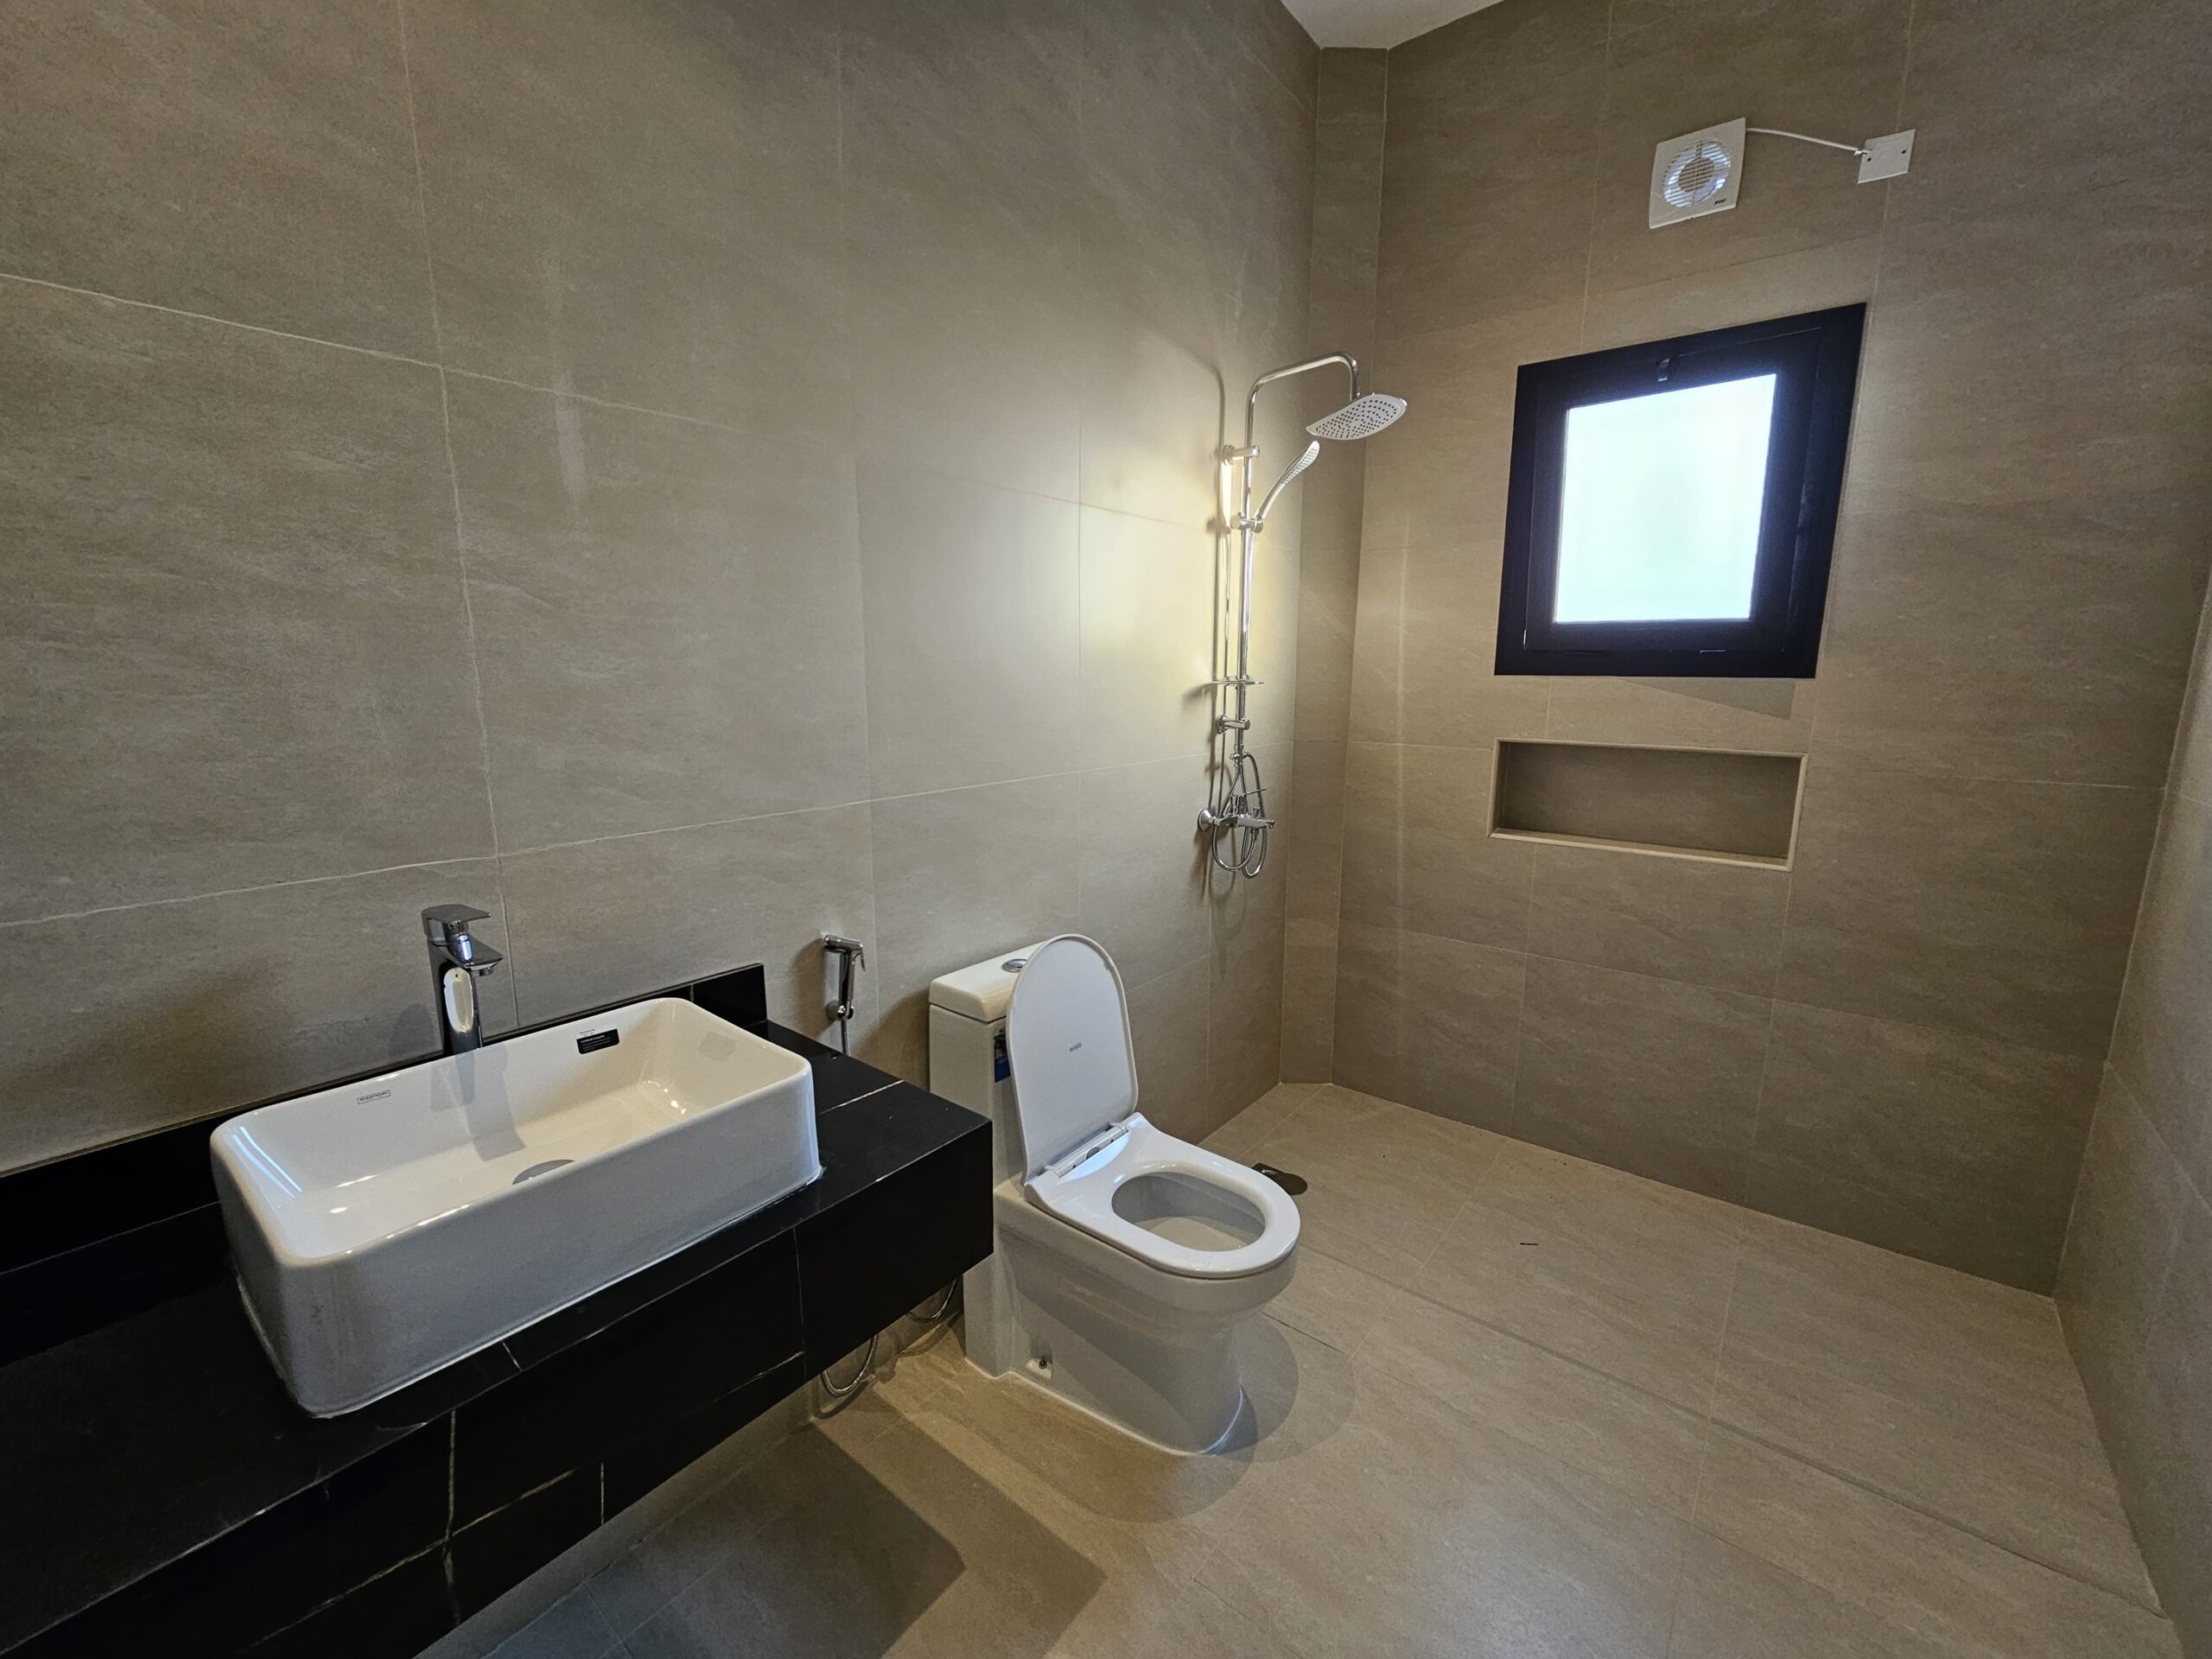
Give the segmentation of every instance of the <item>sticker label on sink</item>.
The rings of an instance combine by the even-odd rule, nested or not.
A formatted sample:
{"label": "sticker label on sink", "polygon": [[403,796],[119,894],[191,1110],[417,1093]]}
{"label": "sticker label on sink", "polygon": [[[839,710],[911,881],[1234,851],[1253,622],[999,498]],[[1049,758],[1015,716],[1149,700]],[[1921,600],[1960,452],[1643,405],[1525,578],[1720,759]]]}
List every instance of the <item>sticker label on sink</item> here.
{"label": "sticker label on sink", "polygon": [[609,1030],[604,1032],[588,1034],[576,1038],[576,1047],[579,1053],[588,1053],[615,1046],[620,1042],[620,1031]]}

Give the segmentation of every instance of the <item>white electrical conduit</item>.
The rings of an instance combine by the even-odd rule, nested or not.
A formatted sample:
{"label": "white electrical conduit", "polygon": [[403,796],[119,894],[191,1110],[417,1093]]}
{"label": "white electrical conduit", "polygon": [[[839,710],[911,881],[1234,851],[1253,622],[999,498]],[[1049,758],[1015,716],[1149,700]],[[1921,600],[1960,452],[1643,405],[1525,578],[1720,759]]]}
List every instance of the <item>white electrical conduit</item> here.
{"label": "white electrical conduit", "polygon": [[1747,134],[1777,137],[1848,152],[1865,161],[1872,153],[1863,145],[1832,141],[1785,130],[1747,126],[1745,130]]}

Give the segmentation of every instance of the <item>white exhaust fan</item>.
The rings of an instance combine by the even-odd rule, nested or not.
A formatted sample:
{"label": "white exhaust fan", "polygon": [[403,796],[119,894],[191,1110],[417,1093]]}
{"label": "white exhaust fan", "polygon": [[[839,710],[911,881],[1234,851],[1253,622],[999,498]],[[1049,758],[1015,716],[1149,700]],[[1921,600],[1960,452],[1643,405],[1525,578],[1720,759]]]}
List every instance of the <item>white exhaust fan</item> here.
{"label": "white exhaust fan", "polygon": [[1859,182],[1866,183],[1902,175],[1908,170],[1915,133],[1911,130],[1873,138],[1862,144],[1850,144],[1782,130],[1750,127],[1740,118],[1665,140],[1656,148],[1650,182],[1649,224],[1654,229],[1735,207],[1742,178],[1746,137],[1754,134],[1788,139],[1852,153],[1859,162]]}
{"label": "white exhaust fan", "polygon": [[1652,168],[1649,224],[1654,228],[1732,209],[1735,207],[1747,128],[1742,118],[1671,138],[1657,146]]}

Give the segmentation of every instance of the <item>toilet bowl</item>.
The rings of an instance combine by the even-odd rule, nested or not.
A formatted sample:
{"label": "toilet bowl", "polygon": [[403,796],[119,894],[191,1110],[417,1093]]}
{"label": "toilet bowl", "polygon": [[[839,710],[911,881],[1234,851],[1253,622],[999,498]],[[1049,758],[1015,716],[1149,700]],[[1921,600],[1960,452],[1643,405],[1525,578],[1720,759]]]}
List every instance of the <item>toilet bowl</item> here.
{"label": "toilet bowl", "polygon": [[990,1375],[1014,1373],[1137,1436],[1178,1452],[1210,1451],[1230,1433],[1243,1408],[1236,1344],[1239,1326],[1290,1283],[1300,1220],[1292,1198],[1259,1173],[1165,1133],[1141,1114],[1122,984],[1109,955],[1091,939],[1069,934],[939,979],[931,988],[931,1089],[991,1116],[998,1171],[993,1198],[995,1253],[967,1276],[964,1314],[969,1358]]}

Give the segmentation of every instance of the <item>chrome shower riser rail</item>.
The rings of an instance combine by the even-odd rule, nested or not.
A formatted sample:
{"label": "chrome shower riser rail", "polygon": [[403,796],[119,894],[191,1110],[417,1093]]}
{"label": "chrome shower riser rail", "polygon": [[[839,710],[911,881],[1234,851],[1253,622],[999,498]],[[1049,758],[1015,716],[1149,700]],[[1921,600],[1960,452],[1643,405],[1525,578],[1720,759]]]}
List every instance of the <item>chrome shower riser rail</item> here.
{"label": "chrome shower riser rail", "polygon": [[1335,365],[1345,370],[1351,400],[1358,398],[1358,364],[1351,355],[1337,352],[1271,371],[1256,378],[1249,392],[1243,444],[1224,451],[1223,461],[1240,469],[1237,509],[1231,526],[1239,535],[1237,620],[1234,672],[1217,683],[1233,692],[1233,711],[1217,716],[1216,730],[1230,739],[1210,803],[1198,815],[1200,831],[1210,838],[1210,853],[1215,866],[1233,876],[1256,877],[1265,867],[1274,820],[1267,815],[1264,784],[1258,764],[1246,746],[1250,726],[1249,692],[1256,683],[1249,670],[1256,541],[1268,516],[1284,489],[1319,456],[1319,442],[1312,442],[1254,509],[1257,403],[1262,390],[1272,384]]}
{"label": "chrome shower riser rail", "polygon": [[[1351,442],[1370,437],[1395,423],[1406,410],[1404,400],[1382,393],[1360,394],[1357,361],[1347,353],[1334,353],[1267,372],[1255,381],[1248,398],[1243,444],[1222,452],[1223,463],[1242,467],[1240,502],[1229,526],[1241,537],[1235,671],[1215,683],[1235,690],[1233,713],[1217,714],[1216,731],[1231,738],[1209,804],[1198,817],[1215,865],[1234,875],[1257,876],[1265,867],[1273,819],[1267,815],[1264,786],[1256,759],[1248,752],[1249,691],[1255,683],[1249,663],[1256,540],[1279,497],[1320,454],[1321,441]],[[1351,401],[1305,428],[1312,441],[1268,489],[1255,514],[1253,506],[1258,394],[1275,382],[1332,366],[1343,366],[1347,375]]]}

